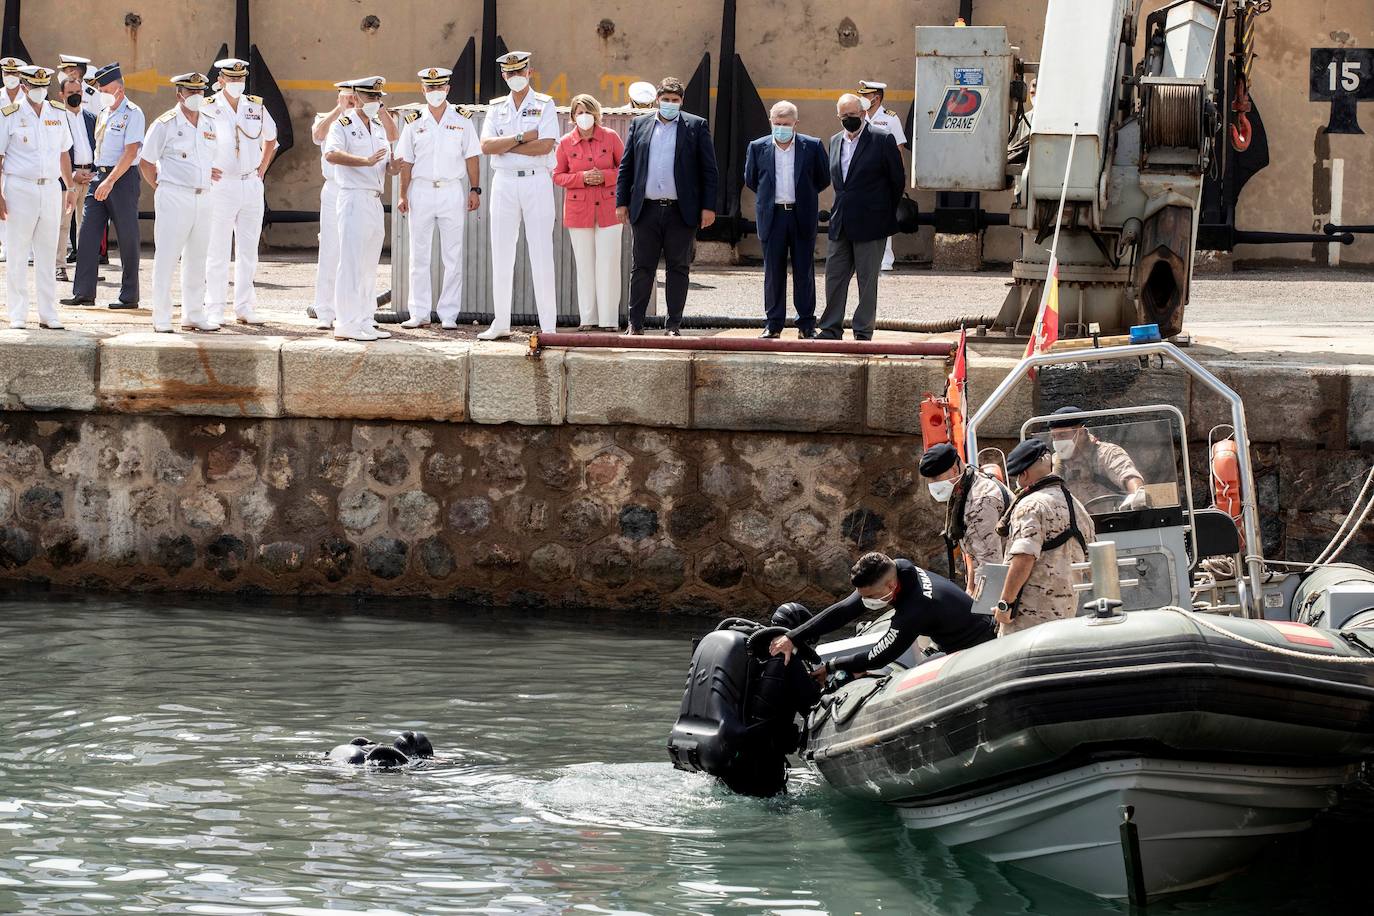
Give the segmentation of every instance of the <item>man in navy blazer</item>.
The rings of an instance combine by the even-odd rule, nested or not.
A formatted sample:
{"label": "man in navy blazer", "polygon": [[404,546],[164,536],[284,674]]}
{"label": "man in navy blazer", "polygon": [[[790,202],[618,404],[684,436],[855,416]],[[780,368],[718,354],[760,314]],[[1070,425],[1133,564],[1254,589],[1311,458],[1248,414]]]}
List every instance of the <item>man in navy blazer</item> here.
{"label": "man in navy blazer", "polygon": [[829,238],[826,269],[826,304],[820,323],[819,337],[829,339],[842,338],[850,279],[858,274],[859,300],[852,321],[854,339],[871,340],[877,307],[877,288],[886,239],[897,232],[896,209],[904,191],[905,179],[901,155],[892,134],[866,121],[859,96],[847,93],[841,96],[836,107],[843,128],[830,139],[829,156],[832,182],[835,192],[829,224]]}
{"label": "man in navy blazer", "polygon": [[632,225],[632,258],[628,334],[641,335],[660,257],[666,262],[666,334],[677,337],[686,300],[697,227],[706,228],[714,222],[718,187],[718,175],[713,142],[705,119],[680,111],[686,87],[677,78],[665,78],[658,87],[656,112],[636,118],[631,124],[617,178],[616,194],[617,216]]}
{"label": "man in navy blazer", "polygon": [[778,338],[785,324],[787,264],[791,259],[793,272],[793,297],[800,337],[815,337],[815,304],[814,248],[817,232],[818,194],[830,185],[830,163],[820,139],[795,132],[799,111],[790,101],[778,101],[770,110],[771,135],[751,142],[747,151],[744,182],[756,195],[756,229],[764,251],[764,298],[766,325],[761,338]]}

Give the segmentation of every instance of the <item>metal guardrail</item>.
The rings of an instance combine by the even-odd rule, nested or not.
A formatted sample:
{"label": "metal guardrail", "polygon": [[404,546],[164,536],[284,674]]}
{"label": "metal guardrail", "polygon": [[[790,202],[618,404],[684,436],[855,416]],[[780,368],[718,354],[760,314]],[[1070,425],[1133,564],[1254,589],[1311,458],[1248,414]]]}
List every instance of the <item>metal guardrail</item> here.
{"label": "metal guardrail", "polygon": [[[482,207],[466,215],[463,256],[464,282],[462,312],[493,313],[492,262],[489,235],[489,200],[484,198]],[[579,317],[574,253],[569,236],[563,225],[563,190],[556,187],[554,240],[555,286],[558,318],[561,324],[577,324]],[[399,181],[398,177],[392,179],[391,234],[391,308],[404,319],[409,316],[409,253],[412,243],[408,217],[398,212]],[[536,310],[527,244],[522,231],[516,254],[512,309],[513,314],[534,314]],[[626,225],[622,233],[622,284],[619,312],[623,322],[628,313],[631,231]],[[625,137],[635,114],[622,109],[603,112],[603,125]],[[429,243],[435,248],[431,263],[432,290],[436,301],[441,285],[443,270],[437,231]],[[488,156],[480,156],[480,181],[483,189],[490,190],[491,169]],[[472,106],[471,116],[479,131],[485,118],[487,106]],[[560,133],[572,129],[569,109],[559,108]],[[656,292],[650,304],[649,314],[658,314]]]}

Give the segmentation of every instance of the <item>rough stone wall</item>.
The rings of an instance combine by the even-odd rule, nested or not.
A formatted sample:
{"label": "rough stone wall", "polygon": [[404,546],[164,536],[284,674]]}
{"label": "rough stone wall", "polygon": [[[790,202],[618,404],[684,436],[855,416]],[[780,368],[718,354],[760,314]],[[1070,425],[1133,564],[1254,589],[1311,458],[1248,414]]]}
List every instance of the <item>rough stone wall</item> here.
{"label": "rough stone wall", "polygon": [[545,428],[298,419],[208,420],[204,418],[10,413],[0,428],[0,576],[90,588],[430,595],[477,603],[757,614],[787,599],[823,605],[847,588],[846,571],[856,551],[874,547],[943,564],[938,532],[944,518],[915,477],[913,446],[907,439],[566,426]]}

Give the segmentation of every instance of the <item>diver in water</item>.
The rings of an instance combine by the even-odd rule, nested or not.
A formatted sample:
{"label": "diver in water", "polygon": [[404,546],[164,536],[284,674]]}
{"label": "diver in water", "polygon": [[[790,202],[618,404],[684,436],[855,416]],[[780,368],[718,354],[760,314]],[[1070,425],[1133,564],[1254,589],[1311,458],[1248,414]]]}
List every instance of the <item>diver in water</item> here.
{"label": "diver in water", "polygon": [[347,744],[336,746],[327,755],[328,760],[333,763],[374,766],[380,768],[393,768],[403,766],[415,760],[434,758],[434,748],[424,732],[404,731],[389,745],[380,744],[363,737],[357,737]]}
{"label": "diver in water", "polygon": [[849,596],[770,642],[769,652],[789,660],[799,643],[807,643],[855,621],[868,612],[895,611],[885,634],[872,647],[833,658],[812,670],[812,676],[822,683],[831,672],[842,671],[854,674],[881,669],[900,658],[922,634],[930,638],[943,653],[956,652],[995,638],[996,631],[990,618],[972,613],[972,598],[955,583],[903,559],[894,560],[879,552],[863,554],[851,569],[851,582],[856,589]]}

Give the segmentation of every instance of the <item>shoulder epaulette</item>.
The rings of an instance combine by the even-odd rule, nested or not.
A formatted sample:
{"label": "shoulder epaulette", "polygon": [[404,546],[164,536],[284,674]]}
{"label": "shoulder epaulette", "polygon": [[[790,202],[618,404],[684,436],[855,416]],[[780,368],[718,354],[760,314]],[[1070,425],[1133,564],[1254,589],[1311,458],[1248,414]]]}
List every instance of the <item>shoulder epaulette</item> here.
{"label": "shoulder epaulette", "polygon": [[470,107],[463,105],[455,106],[458,113],[462,116],[471,119],[473,111]]}
{"label": "shoulder epaulette", "polygon": [[543,102],[549,102],[553,101],[552,96],[535,91],[530,94],[536,99]]}
{"label": "shoulder epaulette", "polygon": [[343,126],[346,126],[351,123],[352,120],[350,116],[344,115],[339,118],[337,123]]}
{"label": "shoulder epaulette", "polygon": [[890,116],[896,117],[897,115],[896,111],[892,109],[884,109],[885,112]]}
{"label": "shoulder epaulette", "polygon": [[164,123],[173,120],[176,114],[176,109],[170,109],[155,120],[160,123]]}
{"label": "shoulder epaulette", "polygon": [[490,105],[498,105],[508,100],[509,96],[505,96],[492,99],[487,103]]}
{"label": "shoulder epaulette", "polygon": [[54,108],[63,111],[65,114],[66,110],[67,110],[63,104],[54,100],[50,99],[46,101]]}
{"label": "shoulder epaulette", "polygon": [[262,97],[254,95],[245,95],[244,97],[249,101],[255,104],[262,104],[263,102]]}
{"label": "shoulder epaulette", "polygon": [[410,123],[418,119],[421,113],[416,110],[411,109],[405,111],[402,116],[405,123]]}
{"label": "shoulder epaulette", "polygon": [[18,104],[11,104],[0,109],[0,115],[7,117],[18,111],[22,107]]}

